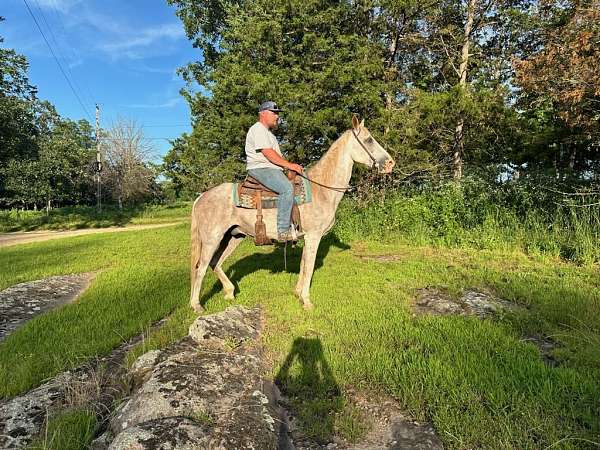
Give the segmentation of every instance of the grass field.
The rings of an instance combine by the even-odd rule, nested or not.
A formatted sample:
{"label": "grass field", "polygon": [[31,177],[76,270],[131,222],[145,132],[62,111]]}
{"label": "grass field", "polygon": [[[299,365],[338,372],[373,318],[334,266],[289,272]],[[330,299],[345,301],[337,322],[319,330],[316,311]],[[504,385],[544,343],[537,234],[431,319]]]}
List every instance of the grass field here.
{"label": "grass field", "polygon": [[54,209],[47,215],[45,211],[0,210],[0,232],[30,231],[39,230],[69,230],[91,228],[98,228],[139,224],[151,224],[180,221],[188,218],[191,210],[191,202],[178,202],[167,205],[146,205],[125,208],[121,210],[114,206],[104,206],[101,211],[97,211],[95,207],[83,206],[58,208]]}
{"label": "grass field", "polygon": [[[288,272],[284,271],[283,250],[243,244],[224,266],[238,288],[236,304],[261,305],[268,319],[263,340],[274,363],[273,376],[283,384],[302,423],[305,432],[325,441],[335,433],[351,438],[361,434],[361,422],[346,393],[351,389],[394,397],[415,419],[431,421],[446,448],[528,449],[549,448],[598,448],[600,439],[600,281],[598,265],[578,266],[555,258],[527,255],[519,251],[450,249],[355,241],[342,243],[331,234],[321,245],[311,292],[315,311],[304,312],[292,294],[298,270],[300,250],[288,251]],[[24,281],[71,272],[98,271],[98,277],[78,302],[32,320],[0,344],[0,396],[7,397],[23,392],[64,369],[74,367],[93,356],[106,354],[125,339],[147,330],[150,324],[168,315],[169,319],[159,332],[150,335],[129,356],[130,361],[146,350],[163,346],[184,335],[195,317],[188,306],[188,271],[189,233],[187,224],[169,228],[85,236],[0,249],[0,289]],[[524,311],[484,321],[469,317],[413,316],[410,305],[417,289],[434,286],[456,297],[465,288],[483,289],[525,307]],[[535,346],[522,338],[528,335],[550,336],[560,344],[554,355],[560,363],[556,368],[545,364]],[[211,273],[206,279],[202,299],[209,313],[220,311],[230,304],[223,298],[217,280]],[[75,413],[61,421],[83,423],[87,428],[78,434],[88,436],[89,420],[67,420],[87,416]],[[388,262],[365,259],[365,255],[396,255],[396,259]]]}

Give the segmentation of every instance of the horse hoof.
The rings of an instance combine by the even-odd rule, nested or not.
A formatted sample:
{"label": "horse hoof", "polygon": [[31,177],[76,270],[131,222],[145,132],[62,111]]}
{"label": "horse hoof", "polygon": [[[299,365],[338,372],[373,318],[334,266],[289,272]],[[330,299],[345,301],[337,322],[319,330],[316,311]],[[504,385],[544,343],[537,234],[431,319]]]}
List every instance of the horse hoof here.
{"label": "horse hoof", "polygon": [[235,298],[234,293],[225,293],[224,295],[224,299],[229,300],[234,300]]}
{"label": "horse hoof", "polygon": [[199,303],[197,304],[192,305],[193,310],[198,314],[200,314],[204,312],[204,309]]}
{"label": "horse hoof", "polygon": [[303,309],[307,311],[312,310],[314,307],[310,300],[303,300],[302,305]]}

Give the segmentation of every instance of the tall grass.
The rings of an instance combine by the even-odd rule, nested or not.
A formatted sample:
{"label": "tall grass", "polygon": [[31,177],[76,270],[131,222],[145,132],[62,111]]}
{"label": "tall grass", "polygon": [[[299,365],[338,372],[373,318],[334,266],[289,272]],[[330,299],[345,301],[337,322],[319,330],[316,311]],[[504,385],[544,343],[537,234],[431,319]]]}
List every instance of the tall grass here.
{"label": "tall grass", "polygon": [[335,232],[344,240],[371,239],[387,242],[400,242],[410,244],[497,250],[519,249],[531,254],[540,254],[562,258],[581,264],[592,264],[600,261],[600,208],[562,205],[544,198],[536,197],[537,193],[515,191],[467,181],[459,185],[451,183],[438,190],[426,190],[406,193],[397,192],[366,203],[350,198],[341,204]]}

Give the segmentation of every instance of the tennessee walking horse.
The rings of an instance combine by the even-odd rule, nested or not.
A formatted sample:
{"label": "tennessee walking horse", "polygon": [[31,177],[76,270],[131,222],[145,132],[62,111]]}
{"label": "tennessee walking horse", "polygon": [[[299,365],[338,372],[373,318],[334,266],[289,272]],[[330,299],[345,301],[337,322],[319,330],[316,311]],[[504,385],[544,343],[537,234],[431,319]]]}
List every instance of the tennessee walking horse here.
{"label": "tennessee walking horse", "polygon": [[[368,129],[364,127],[364,119],[360,124],[357,118],[353,117],[352,128],[341,135],[323,156],[306,174],[312,185],[312,201],[299,205],[304,243],[299,276],[295,291],[305,309],[312,308],[309,291],[318,247],[322,236],[330,230],[334,224],[336,211],[350,180],[354,162],[377,168],[380,173],[390,173],[395,163],[393,159],[371,135]],[[222,264],[246,236],[255,236],[256,211],[237,207],[232,200],[233,183],[223,183],[203,193],[195,200],[192,210],[191,239],[191,296],[190,303],[195,312],[202,312],[203,308],[199,301],[199,296],[206,271],[209,265],[223,285],[225,298],[234,299],[234,286],[222,269]],[[271,240],[277,237],[276,219],[277,209],[267,209],[263,211],[267,235]]]}

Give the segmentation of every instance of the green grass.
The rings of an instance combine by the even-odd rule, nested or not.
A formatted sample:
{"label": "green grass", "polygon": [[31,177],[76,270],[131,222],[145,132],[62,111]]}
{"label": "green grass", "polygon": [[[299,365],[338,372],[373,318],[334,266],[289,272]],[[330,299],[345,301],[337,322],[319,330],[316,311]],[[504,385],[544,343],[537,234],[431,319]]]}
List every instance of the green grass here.
{"label": "green grass", "polygon": [[39,230],[68,230],[90,228],[98,228],[116,226],[124,226],[130,224],[150,224],[181,221],[188,218],[191,210],[191,202],[179,202],[169,205],[145,205],[125,208],[121,210],[114,206],[104,206],[99,213],[95,207],[83,206],[58,208],[51,210],[48,216],[45,211],[32,211],[8,210],[0,211],[0,232],[30,231]]}
{"label": "green grass", "polygon": [[[288,251],[288,273],[284,272],[283,251],[244,243],[224,267],[238,288],[236,304],[261,305],[268,319],[263,340],[274,363],[273,375],[288,395],[305,433],[324,442],[336,433],[354,441],[364,434],[366,422],[346,394],[347,389],[373,391],[395,398],[415,419],[431,421],[446,448],[595,448],[600,439],[600,279],[597,265],[578,266],[554,257],[527,254],[513,249],[478,250],[437,248],[357,241],[343,244],[330,236],[321,245],[311,291],[315,311],[304,312],[292,293],[296,281],[300,250]],[[34,319],[0,344],[0,392],[5,398],[40,384],[44,379],[93,356],[107,353],[126,338],[148,330],[149,324],[168,314],[169,320],[158,332],[150,333],[129,356],[129,360],[150,349],[162,347],[186,334],[194,316],[188,306],[188,225],[161,229],[87,236],[0,249],[0,287],[53,274],[86,271],[100,272],[90,288],[78,302]],[[456,296],[465,288],[485,289],[527,308],[525,312],[483,321],[466,317],[413,317],[409,306],[416,290],[432,285]],[[561,346],[554,354],[561,364],[554,368],[547,366],[534,345],[522,338],[530,333],[553,337]],[[216,276],[208,274],[201,297],[209,313],[221,311],[231,303],[223,299]],[[400,256],[395,262],[377,262],[360,256],[390,254]]]}
{"label": "green grass", "polygon": [[88,448],[93,438],[97,425],[95,414],[85,410],[72,410],[60,413],[48,421],[47,425],[42,437],[38,439],[28,448],[31,450],[76,450]]}

